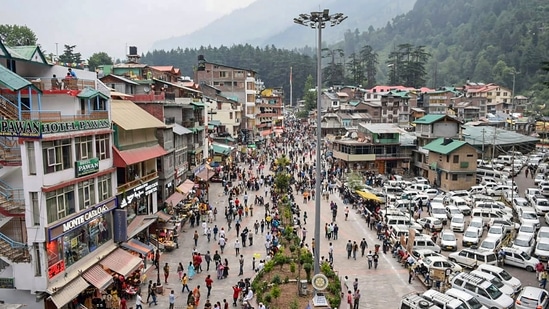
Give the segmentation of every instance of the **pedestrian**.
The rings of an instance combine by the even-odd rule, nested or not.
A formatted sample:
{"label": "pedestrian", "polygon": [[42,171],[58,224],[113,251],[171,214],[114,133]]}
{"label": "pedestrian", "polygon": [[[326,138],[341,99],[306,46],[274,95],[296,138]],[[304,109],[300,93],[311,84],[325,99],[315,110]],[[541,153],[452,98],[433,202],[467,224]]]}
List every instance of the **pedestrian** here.
{"label": "pedestrian", "polygon": [[142,309],[142,298],[140,293],[137,293],[136,297],[135,308],[136,309]]}
{"label": "pedestrian", "polygon": [[239,297],[240,292],[242,291],[240,287],[238,285],[234,285],[233,288],[233,306],[236,307],[237,305],[237,301]]}
{"label": "pedestrian", "polygon": [[195,268],[192,262],[189,262],[189,264],[187,268],[187,271],[189,280],[192,280],[195,274]]}
{"label": "pedestrian", "polygon": [[210,275],[207,275],[206,280],[205,278],[205,282],[207,290],[207,298],[209,299],[211,292],[211,291],[213,280]]}
{"label": "pedestrian", "polygon": [[235,252],[235,256],[236,254],[237,258],[240,253],[241,244],[238,238],[235,241],[234,246]]}
{"label": "pedestrian", "polygon": [[543,271],[541,274],[541,279],[540,284],[539,286],[543,289],[547,288],[546,287],[547,281],[548,276],[547,271]]}
{"label": "pedestrian", "polygon": [[212,230],[209,226],[206,231],[207,241],[209,243],[211,239],[212,231]]}
{"label": "pedestrian", "polygon": [[306,228],[304,226],[301,230],[302,236],[302,242],[305,243],[307,232]]}
{"label": "pedestrian", "polygon": [[147,297],[146,302],[149,303],[151,296],[151,292],[153,283],[152,280],[149,280],[148,286],[147,289]]}
{"label": "pedestrian", "polygon": [[225,253],[224,252],[224,249],[226,245],[226,239],[220,235],[219,238],[218,243],[220,247],[221,254]]}
{"label": "pedestrian", "polygon": [[218,225],[214,225],[214,228],[212,229],[213,235],[213,240],[217,240],[217,235],[219,231],[218,227],[216,226]]}
{"label": "pedestrian", "polygon": [[361,252],[361,256],[364,257],[365,251],[365,250],[368,246],[366,241],[365,238],[363,238],[360,243]]}
{"label": "pedestrian", "polygon": [[254,257],[252,257],[252,270],[254,270],[255,272],[256,266],[256,258]]}
{"label": "pedestrian", "polygon": [[329,253],[328,251],[329,263],[332,264],[333,262],[333,258],[334,248],[332,243],[330,241],[329,246]]}
{"label": "pedestrian", "polygon": [[356,260],[356,256],[358,249],[358,245],[355,240],[354,242],[353,240],[353,245],[352,249],[353,259]]}
{"label": "pedestrian", "polygon": [[193,292],[192,292],[194,300],[194,305],[196,309],[199,305],[200,297],[201,296],[200,291],[200,285],[199,285],[193,289]]}
{"label": "pedestrian", "polygon": [[210,265],[210,263],[212,259],[210,253],[210,251],[207,251],[206,255],[204,257],[207,267],[207,271],[209,271]]}
{"label": "pedestrian", "polygon": [[377,252],[375,252],[373,256],[374,268],[375,269],[377,269],[379,258],[379,256]]}
{"label": "pedestrian", "polygon": [[367,256],[368,262],[368,269],[371,269],[373,261],[373,258],[372,251],[370,250]]}
{"label": "pedestrian", "polygon": [[243,275],[244,261],[243,255],[240,255],[239,264],[239,276]]}
{"label": "pedestrian", "polygon": [[174,309],[175,299],[176,298],[174,292],[174,290],[172,289],[170,294],[169,295],[169,309]]}
{"label": "pedestrian", "polygon": [[154,303],[156,307],[157,303],[157,299],[156,290],[156,283],[153,283],[150,296],[151,295],[152,300],[153,301],[149,302],[149,306],[153,303]]}
{"label": "pedestrian", "polygon": [[347,258],[350,259],[352,251],[353,246],[351,240],[348,240],[348,243],[346,244]]}
{"label": "pedestrian", "polygon": [[348,219],[349,214],[350,210],[348,206],[347,205],[344,211],[345,217],[345,221],[349,220]]}
{"label": "pedestrian", "polygon": [[199,235],[196,229],[193,236],[194,242],[194,246],[197,247],[197,246]]}
{"label": "pedestrian", "polygon": [[223,299],[223,308],[221,309],[229,309],[229,305],[226,299]]}
{"label": "pedestrian", "polygon": [[360,296],[361,298],[360,290],[356,290],[354,294],[354,304],[353,309],[357,309],[359,308]]}
{"label": "pedestrian", "polygon": [[170,268],[168,264],[168,263],[165,263],[165,266],[163,267],[165,282],[165,284],[169,283],[167,282],[169,275]]}
{"label": "pedestrian", "polygon": [[413,283],[411,282],[413,278],[414,272],[411,266],[409,268],[409,276],[408,280],[409,284]]}
{"label": "pedestrian", "polygon": [[347,302],[349,305],[349,309],[353,309],[353,298],[352,293],[349,289],[348,291],[347,298]]}
{"label": "pedestrian", "polygon": [[179,281],[183,280],[182,279],[182,275],[183,275],[184,268],[181,262],[179,262],[178,265],[177,270]]}
{"label": "pedestrian", "polygon": [[307,216],[307,212],[305,211],[304,210],[303,219],[304,224],[306,224]]}
{"label": "pedestrian", "polygon": [[358,289],[358,278],[355,278],[354,282],[353,283],[353,290],[355,293]]}
{"label": "pedestrian", "polygon": [[190,290],[188,286],[188,277],[186,273],[184,273],[181,281],[182,287],[182,291],[181,289],[182,294],[187,288],[187,292],[191,293],[190,292]]}
{"label": "pedestrian", "polygon": [[212,305],[209,299],[207,299],[204,305],[204,309],[212,309]]}

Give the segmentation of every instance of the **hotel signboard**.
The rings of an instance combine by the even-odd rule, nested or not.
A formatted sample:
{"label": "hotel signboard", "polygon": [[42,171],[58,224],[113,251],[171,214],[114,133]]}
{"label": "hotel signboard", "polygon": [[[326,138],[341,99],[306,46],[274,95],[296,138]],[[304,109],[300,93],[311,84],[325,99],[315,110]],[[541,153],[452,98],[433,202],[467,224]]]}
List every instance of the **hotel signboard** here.
{"label": "hotel signboard", "polygon": [[45,123],[38,120],[16,120],[4,119],[0,121],[0,136],[5,136],[29,138],[40,138],[44,134],[64,133],[68,132],[79,131],[103,129],[110,128],[111,126],[109,119],[79,120],[64,122],[47,122]]}
{"label": "hotel signboard", "polygon": [[99,171],[99,159],[97,158],[92,158],[87,160],[77,161],[75,163],[75,178],[81,177],[87,175],[95,173]]}

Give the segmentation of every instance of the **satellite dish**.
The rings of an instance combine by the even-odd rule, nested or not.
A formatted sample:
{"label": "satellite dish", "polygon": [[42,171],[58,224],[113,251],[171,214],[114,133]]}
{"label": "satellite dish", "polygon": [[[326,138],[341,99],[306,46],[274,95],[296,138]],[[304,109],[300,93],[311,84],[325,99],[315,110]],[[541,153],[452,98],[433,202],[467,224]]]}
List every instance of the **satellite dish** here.
{"label": "satellite dish", "polygon": [[351,139],[352,138],[354,139],[358,137],[357,133],[355,132],[354,131],[351,135]]}
{"label": "satellite dish", "polygon": [[145,93],[149,93],[150,92],[150,88],[148,87],[146,87],[143,89]]}

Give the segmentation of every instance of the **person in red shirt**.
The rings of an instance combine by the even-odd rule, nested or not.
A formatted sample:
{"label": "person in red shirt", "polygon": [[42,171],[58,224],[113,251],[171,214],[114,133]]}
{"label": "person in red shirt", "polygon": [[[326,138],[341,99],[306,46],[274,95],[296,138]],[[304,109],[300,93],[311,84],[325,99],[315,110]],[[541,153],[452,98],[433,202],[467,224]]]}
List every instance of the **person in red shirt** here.
{"label": "person in red shirt", "polygon": [[122,295],[120,302],[120,309],[127,309],[127,302],[125,297],[123,296]]}
{"label": "person in red shirt", "polygon": [[237,301],[239,297],[240,292],[242,291],[241,288],[238,287],[238,285],[234,285],[236,286],[233,286],[233,306],[237,306]]}
{"label": "person in red shirt", "polygon": [[212,280],[210,275],[209,274],[205,280],[207,291],[207,298],[209,298],[211,293],[211,291],[213,280]]}

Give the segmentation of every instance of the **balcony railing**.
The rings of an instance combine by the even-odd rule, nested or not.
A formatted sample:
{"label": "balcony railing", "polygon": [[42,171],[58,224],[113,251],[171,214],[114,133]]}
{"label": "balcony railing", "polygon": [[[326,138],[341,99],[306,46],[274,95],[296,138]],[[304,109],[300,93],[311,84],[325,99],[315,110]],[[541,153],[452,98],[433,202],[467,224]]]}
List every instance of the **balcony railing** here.
{"label": "balcony railing", "polygon": [[88,88],[96,89],[96,80],[88,79],[79,79],[81,78],[73,79],[74,78],[68,79],[61,77],[54,79],[51,77],[25,77],[25,79],[29,80],[35,87],[45,92],[45,94],[50,93],[55,93],[56,91],[69,90],[81,90],[87,87]]}
{"label": "balcony railing", "polygon": [[141,184],[149,181],[158,177],[158,173],[156,171],[132,181],[131,181],[121,185],[117,188],[118,193],[122,193],[132,188]]}
{"label": "balcony railing", "polygon": [[164,93],[165,92],[161,92],[158,94],[136,94],[130,99],[134,102],[146,102],[165,101],[166,99]]}
{"label": "balcony railing", "polygon": [[59,111],[51,111],[44,110],[40,111],[22,111],[22,119],[27,120],[39,120],[43,122],[67,122],[79,120],[90,120],[107,119],[109,118],[108,111],[93,111],[87,114],[68,115],[64,115]]}

